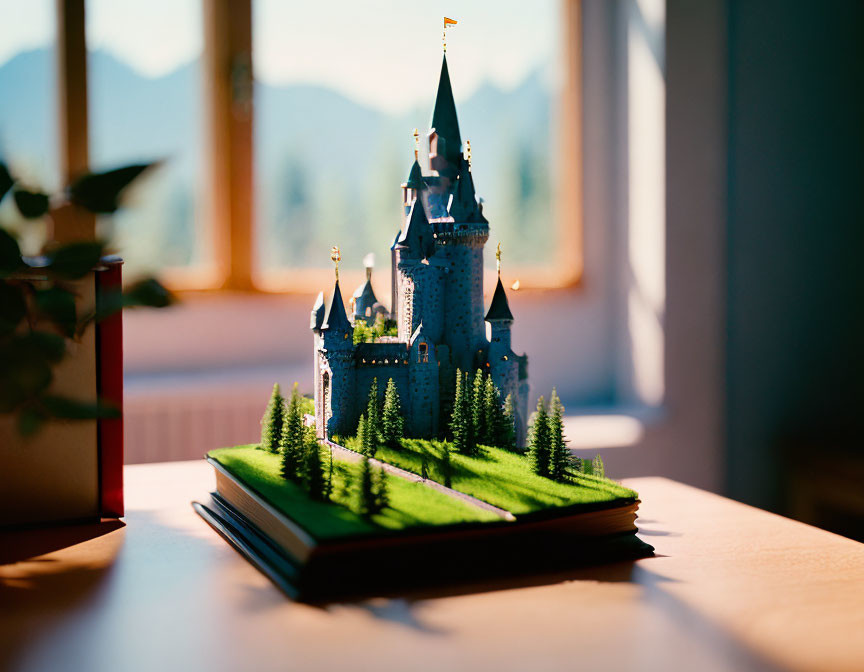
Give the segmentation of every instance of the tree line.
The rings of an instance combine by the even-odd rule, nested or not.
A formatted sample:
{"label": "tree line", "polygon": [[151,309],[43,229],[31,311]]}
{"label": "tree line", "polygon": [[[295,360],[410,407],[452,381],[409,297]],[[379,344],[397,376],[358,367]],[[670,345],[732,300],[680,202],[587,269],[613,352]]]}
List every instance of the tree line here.
{"label": "tree line", "polygon": [[[314,427],[304,425],[302,406],[303,399],[295,382],[290,398],[286,401],[277,382],[274,387],[262,420],[261,449],[280,456],[280,475],[287,481],[293,482],[305,490],[311,499],[318,501],[332,500],[334,462],[331,448],[326,467],[322,458],[321,446],[317,439]],[[357,469],[350,469],[345,473],[339,499],[350,502],[351,509],[366,517],[379,513],[389,505],[386,477],[382,467],[376,468],[370,462],[371,453],[364,453]]]}

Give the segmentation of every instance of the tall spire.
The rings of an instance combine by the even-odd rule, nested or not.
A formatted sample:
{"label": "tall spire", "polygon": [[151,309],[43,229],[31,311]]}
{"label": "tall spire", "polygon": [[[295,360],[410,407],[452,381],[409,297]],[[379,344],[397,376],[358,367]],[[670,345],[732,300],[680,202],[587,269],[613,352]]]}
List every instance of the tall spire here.
{"label": "tall spire", "polygon": [[432,152],[438,157],[442,157],[455,169],[459,168],[462,157],[462,145],[453,93],[445,54],[442,61],[442,66],[437,94],[432,116],[431,125],[434,132]]}

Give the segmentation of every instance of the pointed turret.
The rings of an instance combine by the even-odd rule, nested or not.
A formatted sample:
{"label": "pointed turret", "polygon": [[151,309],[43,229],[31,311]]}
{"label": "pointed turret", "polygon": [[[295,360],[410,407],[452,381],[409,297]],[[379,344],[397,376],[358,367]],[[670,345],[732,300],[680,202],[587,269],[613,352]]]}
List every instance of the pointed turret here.
{"label": "pointed turret", "polygon": [[462,144],[453,94],[445,55],[442,61],[442,66],[437,94],[431,122],[430,141],[430,167],[442,174],[447,173],[455,174],[462,162]]}
{"label": "pointed turret", "polygon": [[467,161],[463,161],[460,167],[459,173],[450,203],[449,214],[455,222],[489,224],[482,214],[482,210],[477,200],[470,165]]}
{"label": "pointed turret", "polygon": [[346,313],[342,297],[338,280],[337,280],[321,327],[321,331],[348,331],[352,329]]}
{"label": "pointed turret", "polygon": [[512,322],[514,318],[510,310],[508,301],[500,276],[499,276],[496,288],[488,311],[485,317],[485,321],[490,322],[497,321],[501,322],[506,321]]}
{"label": "pointed turret", "polygon": [[407,222],[404,230],[398,239],[395,249],[401,251],[403,257],[419,259],[425,259],[433,255],[435,250],[435,245],[432,228],[427,219],[423,205],[420,199],[415,199],[407,218]]}

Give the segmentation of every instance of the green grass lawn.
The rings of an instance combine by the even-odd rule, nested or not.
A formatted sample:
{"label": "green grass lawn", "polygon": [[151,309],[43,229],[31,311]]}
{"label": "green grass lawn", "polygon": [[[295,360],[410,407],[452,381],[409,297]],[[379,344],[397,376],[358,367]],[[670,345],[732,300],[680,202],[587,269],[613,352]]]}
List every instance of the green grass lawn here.
{"label": "green grass lawn", "polygon": [[[497,448],[484,446],[480,457],[470,457],[451,452],[452,488],[518,515],[550,508],[585,503],[594,503],[636,498],[637,493],[611,480],[591,475],[575,474],[572,482],[556,482],[533,473],[528,457]],[[401,448],[397,450],[380,446],[376,458],[421,475],[424,448],[432,458],[427,460],[427,474],[429,478],[443,483],[439,465],[443,442],[435,440],[403,439]],[[346,447],[355,449],[353,439],[349,439]]]}
{"label": "green grass lawn", "polygon": [[[355,465],[341,460],[334,461],[333,480],[333,500],[329,502],[310,501],[303,488],[280,477],[280,456],[259,449],[254,445],[212,450],[208,454],[279,510],[294,520],[317,539],[328,539],[347,535],[380,532],[382,528],[396,530],[423,526],[501,520],[492,513],[478,509],[418,483],[413,483],[391,475],[386,476],[390,502],[390,506],[381,513],[366,519],[353,512],[350,508],[353,491],[345,488],[348,475],[356,469]],[[327,471],[329,457],[327,450],[322,450]]]}

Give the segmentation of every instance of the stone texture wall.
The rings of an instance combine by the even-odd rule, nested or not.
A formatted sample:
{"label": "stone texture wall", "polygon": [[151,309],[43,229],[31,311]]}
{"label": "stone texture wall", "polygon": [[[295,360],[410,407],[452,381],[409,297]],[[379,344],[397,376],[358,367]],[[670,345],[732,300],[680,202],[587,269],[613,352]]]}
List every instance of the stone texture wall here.
{"label": "stone texture wall", "polygon": [[[418,338],[412,346],[409,352],[409,382],[411,393],[409,420],[406,427],[411,435],[421,437],[433,437],[437,434],[439,421],[439,408],[440,404],[438,378],[438,363],[436,349],[431,339],[423,338]],[[422,357],[420,349],[421,343],[425,343],[427,348],[426,357]]]}
{"label": "stone texture wall", "polygon": [[483,291],[483,247],[488,237],[488,230],[440,235],[437,242],[436,256],[440,255],[446,259],[449,269],[445,283],[443,342],[450,346],[452,363],[458,368],[468,372],[474,367],[476,350],[486,345],[485,331]]}

